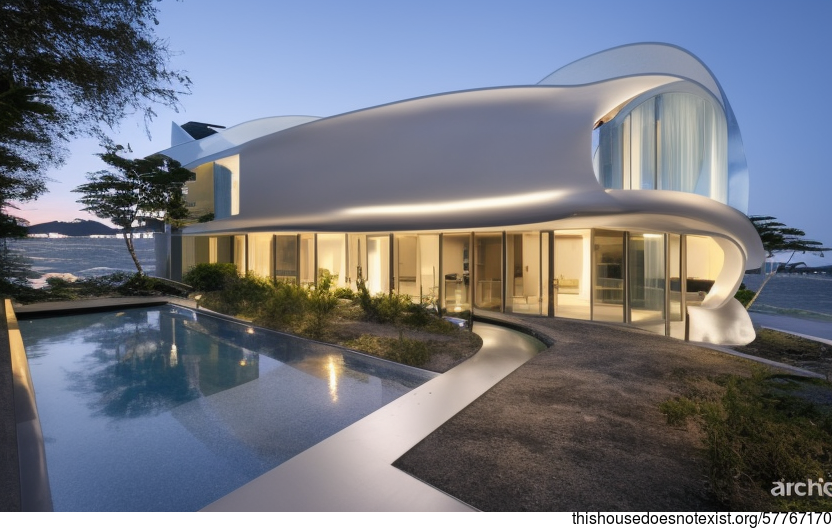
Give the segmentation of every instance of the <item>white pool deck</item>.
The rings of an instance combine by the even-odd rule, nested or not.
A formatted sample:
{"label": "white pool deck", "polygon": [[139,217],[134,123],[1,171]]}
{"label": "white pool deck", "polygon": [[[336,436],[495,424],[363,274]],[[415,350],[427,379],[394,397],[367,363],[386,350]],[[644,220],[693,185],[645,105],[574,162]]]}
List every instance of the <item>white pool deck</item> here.
{"label": "white pool deck", "polygon": [[473,330],[483,338],[483,347],[474,357],[419,387],[206,507],[204,511],[476,511],[472,507],[391,466],[394,461],[502,379],[541,351],[541,342],[512,330],[475,322]]}

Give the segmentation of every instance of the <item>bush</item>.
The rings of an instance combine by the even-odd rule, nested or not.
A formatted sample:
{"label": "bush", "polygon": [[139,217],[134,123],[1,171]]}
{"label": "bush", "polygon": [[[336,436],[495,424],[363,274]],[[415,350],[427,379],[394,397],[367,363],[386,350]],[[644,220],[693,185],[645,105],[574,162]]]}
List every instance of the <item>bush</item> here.
{"label": "bush", "polygon": [[304,317],[308,299],[308,290],[292,282],[278,281],[274,283],[272,293],[263,306],[259,316],[258,322],[268,327],[291,331],[297,331]]}
{"label": "bush", "polygon": [[773,483],[778,481],[795,482],[824,478],[832,472],[832,408],[829,404],[832,388],[827,382],[795,376],[773,375],[761,369],[749,377],[726,375],[707,382],[718,391],[690,387],[690,398],[677,398],[662,403],[660,408],[667,415],[668,423],[683,423],[688,416],[694,416],[701,429],[709,463],[709,482],[714,495],[726,506],[732,509],[749,510],[757,508],[766,510],[787,509],[826,511],[832,506],[832,499],[817,497],[773,498],[770,492]]}
{"label": "bush", "polygon": [[239,277],[238,271],[236,265],[232,263],[204,263],[196,265],[188,270],[183,277],[183,282],[191,286],[197,291],[206,292],[221,290],[231,283],[235,282]]}
{"label": "bush", "polygon": [[201,301],[204,306],[210,309],[231,315],[254,319],[260,316],[261,312],[268,303],[274,292],[274,286],[270,279],[263,278],[251,272],[244,277],[237,277],[235,268],[234,279],[228,277],[223,288],[217,291],[209,291]]}
{"label": "bush", "polygon": [[322,275],[316,288],[308,290],[307,304],[309,315],[306,330],[309,335],[313,337],[320,337],[324,332],[334,310],[338,304],[338,299],[331,290],[332,278],[328,275]]}
{"label": "bush", "polygon": [[181,291],[158,279],[139,273],[135,273],[119,286],[116,287],[116,292],[122,295],[134,296],[171,295],[180,295]]}
{"label": "bush", "polygon": [[735,297],[743,306],[747,306],[749,302],[754,298],[755,292],[746,288],[744,283],[742,283],[738,291],[736,292]]}
{"label": "bush", "polygon": [[387,338],[364,334],[358,338],[347,342],[346,346],[389,360],[412,366],[423,366],[430,358],[430,351],[426,343],[417,340],[404,337],[394,338]]}

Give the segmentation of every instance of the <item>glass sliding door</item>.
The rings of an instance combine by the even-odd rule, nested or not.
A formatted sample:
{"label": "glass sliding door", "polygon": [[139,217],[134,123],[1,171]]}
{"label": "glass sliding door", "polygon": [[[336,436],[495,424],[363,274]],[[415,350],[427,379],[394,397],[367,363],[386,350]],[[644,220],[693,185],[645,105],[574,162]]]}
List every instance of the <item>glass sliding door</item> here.
{"label": "glass sliding door", "polygon": [[418,235],[418,242],[419,280],[419,298],[421,303],[435,308],[438,306],[439,288],[439,235]]}
{"label": "glass sliding door", "polygon": [[505,304],[507,312],[520,313],[540,314],[543,309],[543,296],[541,292],[541,233],[519,233],[506,235],[506,297]]}
{"label": "glass sliding door", "polygon": [[593,290],[592,319],[597,321],[618,322],[624,322],[625,276],[625,267],[624,254],[625,238],[623,232],[596,230],[593,237],[593,268],[595,272]]}
{"label": "glass sliding door", "polygon": [[469,253],[471,237],[469,234],[443,234],[442,239],[442,272],[443,308],[449,313],[457,313],[470,310],[470,284]]}
{"label": "glass sliding door", "polygon": [[233,238],[233,261],[237,268],[238,274],[242,276],[246,274],[247,269],[246,256],[247,253],[246,248],[246,235],[235,235]]}
{"label": "glass sliding door", "polygon": [[317,261],[316,280],[327,275],[331,278],[333,287],[340,287],[346,283],[345,241],[346,239],[344,234],[330,233],[321,233],[317,235]]}
{"label": "glass sliding door", "polygon": [[685,328],[684,327],[684,317],[685,310],[683,302],[683,284],[681,278],[685,276],[682,264],[684,261],[682,250],[682,236],[674,234],[668,234],[668,267],[669,281],[668,304],[668,335],[678,338],[684,339]]}
{"label": "glass sliding door", "polygon": [[395,235],[395,268],[394,272],[395,277],[396,291],[402,295],[408,295],[415,302],[419,302],[420,294],[420,289],[418,267],[418,240],[417,235],[413,234]]}
{"label": "glass sliding door", "polygon": [[502,233],[476,233],[474,237],[475,250],[474,261],[475,299],[474,303],[476,308],[492,311],[502,311],[503,265]]}
{"label": "glass sliding door", "polygon": [[391,289],[390,274],[391,253],[390,242],[390,235],[379,235],[367,236],[367,255],[366,284],[370,294],[374,295],[378,293],[389,293]]}
{"label": "glass sliding door", "polygon": [[270,278],[273,267],[273,246],[272,246],[274,235],[270,233],[268,234],[257,233],[248,235],[248,263],[249,267],[248,271],[262,277]]}
{"label": "glass sliding door", "polygon": [[295,283],[299,282],[299,266],[298,235],[281,235],[275,236],[275,260],[274,275],[275,279]]}
{"label": "glass sliding door", "polygon": [[591,230],[562,230],[554,232],[554,254],[553,277],[554,313],[555,317],[562,317],[587,320],[591,318],[590,304],[591,284],[590,264],[591,260]]}
{"label": "glass sliding door", "polygon": [[630,233],[628,243],[628,262],[627,266],[629,278],[629,320],[633,324],[656,333],[665,334],[666,284],[665,251],[665,238],[663,234],[647,233]]}
{"label": "glass sliding door", "polygon": [[316,283],[315,262],[315,235],[307,233],[300,235],[300,281],[301,285],[313,285]]}

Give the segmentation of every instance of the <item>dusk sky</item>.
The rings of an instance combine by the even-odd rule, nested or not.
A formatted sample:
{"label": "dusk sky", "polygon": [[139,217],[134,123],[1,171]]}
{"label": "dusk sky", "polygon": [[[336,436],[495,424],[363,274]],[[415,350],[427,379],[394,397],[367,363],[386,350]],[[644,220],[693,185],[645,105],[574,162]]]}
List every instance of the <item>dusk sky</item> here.
{"label": "dusk sky", "polygon": [[[662,1],[596,1],[591,2],[523,1],[316,2],[185,0],[181,2],[161,1],[157,33],[177,52],[171,67],[187,71],[193,83],[192,94],[182,96],[179,113],[160,107],[147,139],[141,119],[126,121],[110,135],[118,143],[131,145],[135,156],[147,155],[169,147],[171,122],[198,121],[230,126],[256,118],[280,115],[329,116],[362,108],[430,94],[487,87],[534,84],[562,66],[593,53],[624,44],[639,42],[665,42],[684,47],[702,60],[719,80],[736,114],[748,158],[751,192],[749,213],[777,216],[785,224],[805,230],[808,237],[832,246],[829,199],[832,195],[832,174],[824,158],[832,150],[825,115],[832,78],[830,69],[832,2],[798,0],[788,4],[702,0],[685,4]],[[70,144],[70,162],[50,174],[49,193],[36,202],[24,203],[16,214],[34,224],[52,220],[95,219],[81,210],[72,189],[85,182],[85,174],[105,167],[93,154],[101,151],[96,140],[81,140]]]}

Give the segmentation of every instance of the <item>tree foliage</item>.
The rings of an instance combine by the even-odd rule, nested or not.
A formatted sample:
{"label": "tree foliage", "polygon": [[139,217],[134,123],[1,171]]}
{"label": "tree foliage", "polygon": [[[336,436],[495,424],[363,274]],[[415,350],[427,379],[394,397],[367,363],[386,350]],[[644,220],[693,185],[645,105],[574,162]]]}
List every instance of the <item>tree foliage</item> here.
{"label": "tree foliage", "polygon": [[104,127],[112,129],[126,116],[136,113],[143,115],[146,124],[155,116],[154,108],[158,103],[176,108],[179,95],[188,92],[190,81],[183,73],[167,69],[171,54],[166,43],[155,36],[154,28],[157,23],[157,0],[4,0],[0,5],[0,212],[7,219],[6,208],[13,202],[34,199],[46,190],[45,170],[63,164],[65,142],[72,137],[85,136],[104,137]]}
{"label": "tree foliage", "polygon": [[77,201],[86,206],[82,209],[110,222],[122,229],[127,247],[139,273],[144,272],[136,256],[133,240],[135,227],[149,220],[159,220],[176,225],[181,225],[189,215],[184,201],[182,190],[183,185],[192,175],[190,171],[181,167],[179,163],[165,156],[157,154],[144,158],[133,159],[122,156],[120,152],[131,152],[119,145],[105,144],[105,152],[97,155],[112,168],[87,174],[88,183],[79,186],[72,191],[84,195]]}
{"label": "tree foliage", "polygon": [[761,239],[764,248],[767,252],[769,257],[772,257],[775,251],[789,251],[814,252],[829,251],[831,248],[823,247],[822,243],[817,241],[804,239],[805,232],[796,228],[789,227],[782,223],[777,221],[776,217],[768,216],[750,216],[749,218],[756,229]]}

